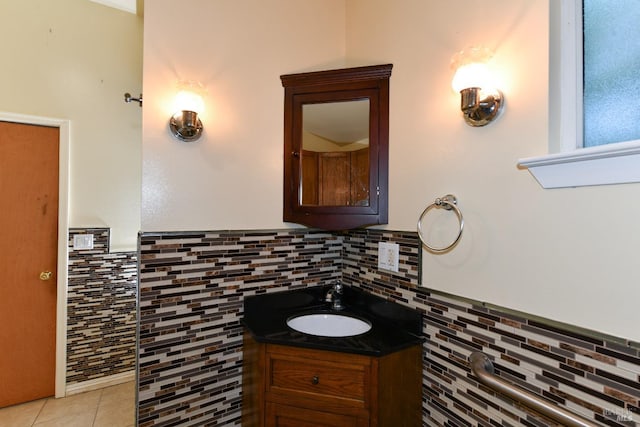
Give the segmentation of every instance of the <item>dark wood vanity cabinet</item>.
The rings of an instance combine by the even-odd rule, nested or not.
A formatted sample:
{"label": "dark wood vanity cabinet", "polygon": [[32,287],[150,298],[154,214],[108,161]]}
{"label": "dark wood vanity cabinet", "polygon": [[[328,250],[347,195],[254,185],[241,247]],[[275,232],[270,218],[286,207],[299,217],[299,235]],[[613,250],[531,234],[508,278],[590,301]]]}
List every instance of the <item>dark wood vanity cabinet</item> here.
{"label": "dark wood vanity cabinet", "polygon": [[246,427],[258,426],[263,427],[314,427],[417,426],[421,424],[422,345],[416,345],[379,357],[319,350],[281,345],[258,343],[249,333],[245,333],[244,342],[243,387],[243,412],[242,425]]}

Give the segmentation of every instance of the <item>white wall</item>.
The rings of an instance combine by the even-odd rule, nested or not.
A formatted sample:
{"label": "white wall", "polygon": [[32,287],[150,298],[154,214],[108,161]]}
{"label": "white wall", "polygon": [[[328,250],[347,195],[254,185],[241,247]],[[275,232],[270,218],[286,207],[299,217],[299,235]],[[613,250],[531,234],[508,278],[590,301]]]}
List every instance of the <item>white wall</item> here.
{"label": "white wall", "polygon": [[[546,154],[548,143],[548,27],[549,1],[543,0],[484,1],[452,0],[445,2],[414,0],[269,1],[187,0],[190,9],[199,11],[193,22],[183,23],[173,19],[185,5],[166,0],[157,0],[145,6],[145,91],[149,101],[144,109],[143,227],[145,231],[280,228],[290,225],[281,222],[282,190],[282,91],[279,74],[340,66],[346,50],[347,65],[395,64],[391,79],[390,134],[390,210],[388,230],[414,230],[418,216],[435,198],[451,192],[457,196],[467,225],[461,242],[453,252],[438,256],[424,253],[424,286],[640,341],[635,301],[640,300],[639,272],[634,266],[635,251],[640,245],[635,218],[640,217],[640,186],[630,185],[544,191],[527,172],[516,168],[518,158]],[[494,66],[500,78],[507,102],[503,117],[486,128],[471,128],[464,123],[459,112],[459,97],[450,88],[450,58],[459,50],[481,43],[495,50]],[[203,81],[208,88],[205,138],[196,144],[180,144],[166,134],[167,106],[175,91],[172,87],[179,78]]]}
{"label": "white wall", "polygon": [[137,104],[128,105],[123,102],[123,94],[128,91],[136,96],[141,92],[142,72],[142,19],[134,15],[83,0],[22,0],[4,3],[0,7],[0,36],[3,41],[1,49],[3,59],[0,83],[0,111],[28,115],[71,120],[70,201],[69,227],[112,227],[112,250],[133,250],[136,246],[137,233],[140,228],[141,111]]}
{"label": "white wall", "polygon": [[[282,228],[283,112],[283,90],[279,76],[283,74],[343,66],[345,51],[344,0],[216,0],[191,0],[184,2],[169,0],[155,0],[145,5],[144,90],[143,182],[142,230],[185,230]],[[206,88],[203,137],[196,143],[180,143],[168,133],[167,123],[172,114],[171,107],[177,83],[182,80],[200,81]],[[186,10],[196,11],[189,19],[175,19]]]}
{"label": "white wall", "polygon": [[[423,282],[424,286],[636,340],[640,339],[636,301],[640,300],[639,273],[635,265],[640,239],[636,219],[640,213],[640,185],[554,190],[542,190],[528,172],[516,169],[518,158],[546,154],[548,147],[548,2],[540,0],[423,2],[419,1],[349,0],[347,54],[362,61],[394,63],[391,92],[390,145],[390,229],[413,229],[422,210],[436,198],[451,192],[457,196],[466,222],[463,237],[458,247],[446,255],[423,254]],[[495,50],[494,68],[498,71],[506,98],[506,110],[497,122],[479,130],[465,125],[459,113],[459,97],[450,88],[452,55],[476,43]],[[370,22],[375,22],[375,32],[370,29]]]}

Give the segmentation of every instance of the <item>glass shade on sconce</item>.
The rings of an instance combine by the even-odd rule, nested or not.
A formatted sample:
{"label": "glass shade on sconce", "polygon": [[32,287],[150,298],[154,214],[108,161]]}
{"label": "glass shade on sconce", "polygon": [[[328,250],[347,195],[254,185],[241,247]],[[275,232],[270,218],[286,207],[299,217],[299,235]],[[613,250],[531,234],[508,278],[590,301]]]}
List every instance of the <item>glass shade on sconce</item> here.
{"label": "glass shade on sconce", "polygon": [[496,88],[490,71],[485,61],[489,58],[487,50],[482,48],[473,48],[468,51],[462,52],[455,57],[453,64],[456,70],[452,82],[453,89],[461,95],[461,110],[466,123],[474,127],[485,126],[496,118],[502,110],[504,99],[502,93]]}
{"label": "glass shade on sconce", "polygon": [[202,97],[196,93],[186,90],[182,90],[176,96],[173,110],[177,112],[170,118],[169,126],[172,134],[181,141],[188,142],[196,141],[201,136],[203,129],[203,125],[197,114],[204,112],[204,103]]}

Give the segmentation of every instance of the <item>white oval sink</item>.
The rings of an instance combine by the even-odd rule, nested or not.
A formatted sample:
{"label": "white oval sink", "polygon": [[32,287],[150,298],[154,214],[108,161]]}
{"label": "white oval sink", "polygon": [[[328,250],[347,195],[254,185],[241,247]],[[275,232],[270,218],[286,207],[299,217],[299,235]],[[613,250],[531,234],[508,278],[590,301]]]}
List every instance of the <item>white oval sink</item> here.
{"label": "white oval sink", "polygon": [[293,317],[287,320],[287,325],[294,330],[311,335],[329,337],[345,337],[363,334],[371,329],[371,325],[368,321],[345,315],[316,313],[318,314],[309,314]]}

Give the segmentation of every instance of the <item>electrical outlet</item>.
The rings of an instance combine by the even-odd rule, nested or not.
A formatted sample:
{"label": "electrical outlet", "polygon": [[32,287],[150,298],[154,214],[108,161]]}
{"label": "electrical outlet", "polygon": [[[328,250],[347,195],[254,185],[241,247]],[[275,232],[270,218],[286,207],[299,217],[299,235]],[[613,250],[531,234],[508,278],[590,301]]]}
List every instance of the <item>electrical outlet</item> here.
{"label": "electrical outlet", "polygon": [[94,234],[75,234],[73,240],[73,250],[89,250],[93,249],[94,243]]}
{"label": "electrical outlet", "polygon": [[378,268],[384,270],[395,272],[399,272],[399,245],[395,243],[379,242],[378,251]]}

